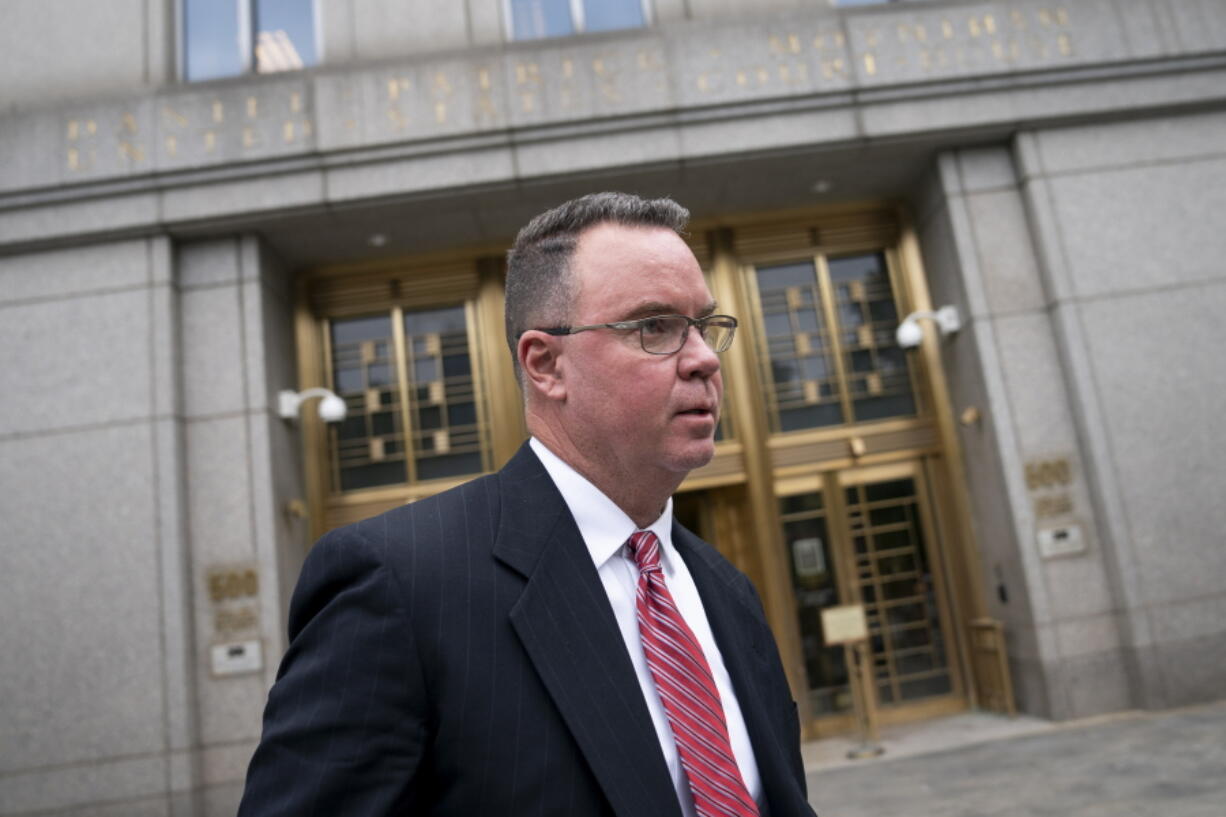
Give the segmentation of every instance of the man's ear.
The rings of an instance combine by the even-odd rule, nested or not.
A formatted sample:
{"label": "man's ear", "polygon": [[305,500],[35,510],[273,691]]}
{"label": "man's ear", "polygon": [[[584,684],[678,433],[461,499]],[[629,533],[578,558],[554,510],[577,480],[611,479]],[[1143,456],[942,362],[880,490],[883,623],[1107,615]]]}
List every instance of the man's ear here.
{"label": "man's ear", "polygon": [[566,385],[563,379],[561,361],[561,345],[558,338],[538,330],[530,330],[523,333],[518,340],[517,351],[520,366],[524,376],[525,389],[532,390],[546,399],[561,400],[566,397]]}

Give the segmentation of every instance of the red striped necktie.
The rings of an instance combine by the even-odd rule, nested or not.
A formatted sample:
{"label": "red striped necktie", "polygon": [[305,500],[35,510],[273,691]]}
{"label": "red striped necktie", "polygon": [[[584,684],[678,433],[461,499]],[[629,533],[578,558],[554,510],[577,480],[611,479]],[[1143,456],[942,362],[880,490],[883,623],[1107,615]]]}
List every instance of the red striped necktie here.
{"label": "red striped necktie", "polygon": [[666,585],[660,562],[659,539],[651,531],[639,531],[630,536],[628,546],[639,568],[636,605],[640,635],[647,662],[673,734],[680,759],[693,795],[696,812],[701,817],[758,817],[759,812],[742,779],[732,750],[721,699],[701,646],[679,612]]}

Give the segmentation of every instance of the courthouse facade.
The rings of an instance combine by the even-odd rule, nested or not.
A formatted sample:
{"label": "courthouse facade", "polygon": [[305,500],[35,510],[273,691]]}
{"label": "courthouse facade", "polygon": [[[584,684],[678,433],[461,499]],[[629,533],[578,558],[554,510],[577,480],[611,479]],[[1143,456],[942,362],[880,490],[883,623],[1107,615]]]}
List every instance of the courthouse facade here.
{"label": "courthouse facade", "polygon": [[[301,1],[9,0],[0,39],[0,347],[7,390],[0,411],[0,649],[0,815],[232,815],[285,639],[287,601],[309,545],[321,532],[499,468],[526,434],[500,320],[505,247],[531,215],[580,193],[609,189],[675,197],[695,214],[689,240],[720,303],[743,327],[723,360],[728,394],[715,459],[683,484],[676,513],[754,579],[779,642],[809,738],[846,732],[866,701],[886,724],[984,707],[1060,719],[1209,700],[1226,690],[1226,447],[1226,366],[1218,349],[1226,300],[1226,9],[1218,0],[941,0],[833,5],[827,0],[405,0]],[[870,682],[853,684],[844,647],[828,644],[821,611],[858,603],[868,615]],[[279,392],[325,386],[346,401],[347,418],[324,424],[311,400],[293,421],[279,415]]]}

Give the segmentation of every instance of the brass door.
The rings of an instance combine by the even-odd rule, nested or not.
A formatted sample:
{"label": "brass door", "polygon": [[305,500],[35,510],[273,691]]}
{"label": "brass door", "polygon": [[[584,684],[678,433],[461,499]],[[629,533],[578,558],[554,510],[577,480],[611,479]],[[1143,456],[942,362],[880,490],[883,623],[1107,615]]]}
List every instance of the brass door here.
{"label": "brass door", "polygon": [[812,479],[791,481],[781,492],[780,510],[797,611],[808,696],[809,731],[814,737],[852,729],[855,693],[849,681],[843,646],[826,646],[821,632],[821,609],[837,604],[864,603],[870,630],[874,701],[883,722],[896,722],[964,708],[966,704],[956,658],[940,546],[934,536],[930,502],[919,459],[884,466],[828,472]]}

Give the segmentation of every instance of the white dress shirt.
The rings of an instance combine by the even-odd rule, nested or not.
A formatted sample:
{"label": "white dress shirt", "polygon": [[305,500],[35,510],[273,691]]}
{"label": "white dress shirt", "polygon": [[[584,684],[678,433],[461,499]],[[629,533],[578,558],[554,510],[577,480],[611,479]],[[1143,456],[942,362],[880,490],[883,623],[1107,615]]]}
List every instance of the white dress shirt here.
{"label": "white dress shirt", "polygon": [[[637,565],[625,546],[631,534],[640,529],[613,501],[535,438],[529,443],[550,475],[574,517],[607,594],[640,685],[685,817],[695,817],[693,798],[640,641],[636,609]],[[660,517],[647,528],[660,540],[661,564],[667,586],[678,609],[701,646],[714,678],[723,706],[734,756],[747,789],[759,806],[763,805],[761,781],[742,713],[720,651],[716,643],[700,597],[687,566],[671,543],[672,501],[670,497]]]}

